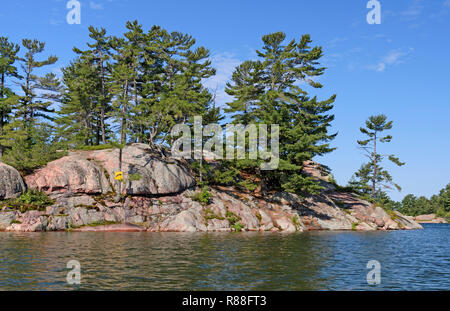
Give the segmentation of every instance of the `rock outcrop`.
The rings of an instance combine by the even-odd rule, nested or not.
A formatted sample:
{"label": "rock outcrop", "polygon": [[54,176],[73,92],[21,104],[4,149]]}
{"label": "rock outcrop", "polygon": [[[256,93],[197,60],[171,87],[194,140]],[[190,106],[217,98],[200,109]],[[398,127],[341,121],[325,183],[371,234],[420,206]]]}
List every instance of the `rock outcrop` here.
{"label": "rock outcrop", "polygon": [[[76,194],[105,194],[117,190],[117,183],[115,179],[115,172],[119,171],[119,149],[108,149],[93,151],[81,151],[73,152],[68,156],[52,162],[45,167],[26,177],[26,182],[29,187],[44,191],[53,196],[68,192]],[[161,195],[178,193],[195,185],[195,180],[184,165],[178,161],[170,158],[164,158],[153,152],[148,145],[140,144],[134,144],[123,149],[122,164],[122,170],[124,174],[124,185],[121,193],[132,195]]]}
{"label": "rock outcrop", "polygon": [[414,218],[415,221],[421,223],[447,223],[447,220],[444,218],[440,217],[436,217],[436,214],[426,214],[422,215],[419,215],[415,217]]}
{"label": "rock outcrop", "polygon": [[103,170],[98,166],[80,155],[70,155],[49,163],[46,167],[38,170],[33,174],[26,177],[26,182],[29,188],[33,189],[37,189],[53,195],[68,192],[75,193],[98,194],[106,193],[112,190]]}
{"label": "rock outcrop", "polygon": [[14,168],[6,164],[0,162],[0,200],[10,199],[13,198],[17,198],[20,194],[26,190],[26,186],[19,172]]}
{"label": "rock outcrop", "polygon": [[384,230],[417,229],[422,227],[411,217],[404,216],[397,212],[386,211],[363,200],[354,194],[337,191],[335,186],[329,182],[328,172],[320,165],[311,161],[305,162],[305,173],[317,180],[325,188],[320,194],[304,198],[286,192],[270,193],[264,195],[240,191],[232,187],[214,187],[210,189],[211,198],[208,204],[202,205],[194,199],[195,189],[195,180],[188,167],[187,163],[166,157],[154,152],[147,145],[135,144],[124,148],[122,168],[124,175],[123,200],[116,202],[114,192],[117,188],[114,178],[114,173],[118,167],[119,150],[78,151],[51,163],[26,178],[29,187],[39,189],[46,192],[55,200],[55,204],[47,207],[45,211],[28,211],[23,213],[5,208],[0,213],[0,230],[28,232],[33,231],[49,231],[72,230],[76,231],[167,232],[208,232],[253,231],[296,232],[311,230]]}

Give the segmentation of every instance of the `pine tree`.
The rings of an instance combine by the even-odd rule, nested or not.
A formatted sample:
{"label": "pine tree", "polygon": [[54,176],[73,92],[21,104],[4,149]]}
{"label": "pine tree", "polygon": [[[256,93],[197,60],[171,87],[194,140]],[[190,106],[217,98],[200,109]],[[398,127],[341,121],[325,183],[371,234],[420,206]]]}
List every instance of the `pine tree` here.
{"label": "pine tree", "polygon": [[[22,64],[21,66],[24,73],[24,82],[20,84],[24,94],[20,99],[20,106],[18,109],[18,115],[22,117],[23,127],[29,132],[30,132],[34,123],[38,121],[39,118],[52,119],[50,115],[54,110],[50,108],[52,102],[48,100],[50,95],[44,91],[58,91],[58,89],[49,89],[50,85],[55,85],[54,76],[50,76],[42,77],[38,76],[34,73],[36,69],[53,64],[59,59],[55,56],[49,56],[46,60],[39,61],[35,59],[36,54],[43,53],[46,44],[37,40],[24,39],[22,43],[26,50],[25,58],[21,58]],[[40,90],[45,92],[36,92],[36,90]]]}
{"label": "pine tree", "polygon": [[234,123],[246,125],[256,121],[252,116],[251,112],[257,104],[258,100],[264,91],[264,86],[260,82],[262,79],[263,71],[263,64],[259,61],[245,61],[234,70],[232,77],[232,82],[227,82],[225,92],[236,99],[233,102],[227,103],[228,108],[223,111],[234,114],[232,117]]}
{"label": "pine tree", "polygon": [[58,128],[58,134],[60,140],[72,148],[83,146],[94,145],[99,143],[98,134],[101,130],[101,124],[98,124],[98,110],[99,90],[101,90],[101,81],[98,77],[97,69],[92,65],[89,59],[83,58],[78,58],[68,66],[62,69],[65,89],[56,121]]}
{"label": "pine tree", "polygon": [[143,64],[145,36],[141,25],[136,20],[132,22],[127,22],[126,27],[129,30],[124,35],[126,39],[126,45],[128,64],[131,73],[130,80],[130,98],[129,127],[131,131],[131,137],[140,142],[143,140],[143,128],[138,117],[142,115],[139,114],[142,100],[141,92],[143,80]]}
{"label": "pine tree", "polygon": [[[277,171],[260,171],[263,183],[263,190],[268,187],[279,188],[292,192],[299,192],[313,193],[320,188],[311,178],[303,175],[301,169],[304,161],[330,152],[335,149],[328,144],[337,134],[328,134],[328,129],[335,116],[327,114],[333,107],[335,95],[324,101],[320,101],[315,97],[311,98],[302,87],[302,83],[314,88],[323,87],[313,78],[323,74],[325,68],[319,66],[319,60],[322,56],[322,49],[318,47],[310,47],[311,40],[309,35],[305,35],[297,42],[293,40],[284,45],[286,35],[280,32],[263,36],[263,51],[257,51],[260,61],[246,62],[240,65],[233,74],[232,83],[228,84],[226,91],[235,98],[226,111],[235,114],[234,121],[239,122],[259,124],[278,124],[280,128],[280,162]],[[259,165],[258,161],[249,162],[255,168]]]}
{"label": "pine tree", "polygon": [[138,93],[138,88],[137,84],[139,79],[139,71],[141,52],[141,47],[140,43],[143,34],[141,26],[136,22],[127,22],[127,28],[129,31],[125,34],[125,38],[114,37],[111,41],[112,48],[117,52],[113,57],[116,61],[113,65],[112,76],[112,92],[114,97],[112,114],[116,121],[120,123],[120,144],[127,144],[127,134],[129,129],[132,128],[132,122],[131,109],[133,105],[139,106]]}
{"label": "pine tree", "polygon": [[154,26],[144,37],[144,52],[141,65],[142,71],[142,81],[139,95],[141,99],[139,105],[134,105],[133,110],[134,119],[137,127],[141,129],[140,133],[152,146],[160,148],[164,145],[170,145],[172,139],[169,134],[171,129],[175,124],[192,122],[192,117],[196,115],[203,116],[207,110],[212,98],[211,92],[203,87],[202,80],[215,74],[215,70],[211,67],[211,63],[208,59],[209,51],[203,47],[193,48],[195,41],[191,36],[177,32],[170,33],[158,26]]}
{"label": "pine tree", "polygon": [[387,156],[391,162],[399,166],[405,165],[398,158],[393,155],[382,155],[378,153],[377,147],[377,143],[387,143],[392,140],[392,136],[390,135],[383,136],[382,132],[392,129],[393,121],[387,121],[387,117],[384,114],[372,116],[366,121],[366,128],[361,127],[360,132],[369,138],[365,140],[358,140],[357,142],[361,149],[365,152],[365,156],[369,159],[368,163],[362,165],[360,169],[355,174],[350,182],[350,186],[360,190],[363,193],[370,194],[374,199],[380,196],[384,189],[392,189],[394,186],[399,192],[401,188],[398,184],[394,183],[391,174],[381,166],[383,159]]}
{"label": "pine tree", "polygon": [[103,28],[99,29],[92,26],[89,26],[89,37],[95,41],[92,43],[86,43],[90,49],[86,50],[82,50],[75,47],[74,52],[80,55],[83,60],[91,65],[95,71],[95,78],[99,81],[93,81],[95,85],[99,85],[97,94],[95,111],[98,112],[99,116],[97,121],[98,125],[96,127],[96,144],[100,144],[100,134],[101,136],[101,142],[106,145],[107,139],[107,116],[110,110],[109,103],[111,99],[110,85],[109,81],[111,73],[111,64],[110,62],[112,55],[110,38],[106,36],[106,30]]}
{"label": "pine tree", "polygon": [[17,104],[18,98],[7,85],[7,78],[10,77],[18,78],[20,77],[18,73],[17,68],[14,64],[18,58],[17,54],[20,49],[19,45],[9,42],[8,38],[4,37],[0,37],[0,159],[3,155],[3,152],[6,145],[9,145],[9,134],[5,127],[12,119],[11,113]]}
{"label": "pine tree", "polygon": [[26,50],[25,56],[18,59],[22,62],[21,67],[23,73],[19,80],[23,95],[15,97],[14,114],[11,119],[11,122],[5,126],[4,130],[8,132],[7,137],[3,138],[1,144],[9,146],[2,158],[5,162],[24,172],[30,172],[34,169],[43,165],[50,161],[59,157],[63,153],[57,152],[59,145],[54,142],[54,129],[52,125],[44,122],[44,120],[53,120],[51,105],[60,100],[61,85],[55,74],[51,73],[41,76],[35,74],[36,69],[42,68],[47,65],[54,64],[57,60],[57,56],[51,56],[42,61],[36,60],[35,56],[43,51],[45,47],[45,43],[34,40],[24,39],[22,43]]}
{"label": "pine tree", "polygon": [[450,183],[446,185],[446,187],[441,190],[438,196],[437,202],[440,209],[442,209],[442,212],[445,213],[446,217],[449,217],[450,215]]}

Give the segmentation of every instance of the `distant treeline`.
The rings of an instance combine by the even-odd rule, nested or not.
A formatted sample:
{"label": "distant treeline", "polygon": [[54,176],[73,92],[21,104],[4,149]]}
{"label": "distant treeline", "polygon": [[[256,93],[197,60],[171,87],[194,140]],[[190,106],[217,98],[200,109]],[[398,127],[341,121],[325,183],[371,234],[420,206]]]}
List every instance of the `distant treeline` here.
{"label": "distant treeline", "polygon": [[450,218],[450,184],[449,184],[439,192],[439,194],[431,196],[429,199],[423,196],[417,197],[412,194],[406,195],[403,200],[399,202],[395,202],[386,197],[382,201],[384,206],[388,208],[393,210],[397,210],[406,215],[416,216],[418,215],[435,213],[439,217],[443,217]]}

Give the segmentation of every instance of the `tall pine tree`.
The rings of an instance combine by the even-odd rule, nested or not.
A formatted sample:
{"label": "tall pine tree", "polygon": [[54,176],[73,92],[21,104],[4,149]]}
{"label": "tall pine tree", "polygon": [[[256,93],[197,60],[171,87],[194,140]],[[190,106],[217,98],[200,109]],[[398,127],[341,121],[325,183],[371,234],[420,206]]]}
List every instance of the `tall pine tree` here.
{"label": "tall pine tree", "polygon": [[[259,124],[278,124],[280,128],[279,142],[280,146],[280,162],[277,170],[260,172],[263,190],[270,188],[281,189],[292,192],[301,193],[312,193],[321,188],[311,178],[303,175],[301,171],[304,161],[330,152],[335,149],[329,146],[329,142],[337,135],[328,133],[328,129],[335,116],[327,113],[334,107],[335,95],[324,101],[320,101],[315,97],[310,97],[304,88],[308,86],[316,89],[323,86],[313,79],[323,74],[325,68],[319,66],[319,60],[322,56],[322,47],[310,47],[311,42],[310,35],[303,35],[298,42],[295,40],[285,43],[286,34],[279,32],[263,36],[263,46],[262,51],[257,51],[258,61],[245,62],[237,68],[232,77],[232,83],[228,84],[226,91],[235,98],[226,111],[234,114],[234,121],[239,122]],[[260,163],[254,160],[253,167],[257,167]]]}
{"label": "tall pine tree", "polygon": [[[52,56],[40,61],[35,58],[36,55],[43,52],[46,44],[37,40],[24,39],[22,43],[26,51],[24,58],[21,59],[22,63],[21,67],[23,71],[24,80],[21,84],[21,87],[24,94],[20,99],[20,105],[18,109],[18,115],[22,117],[23,126],[27,131],[31,131],[33,125],[41,119],[53,119],[49,114],[55,111],[50,108],[53,102],[49,100],[47,91],[49,91],[50,84],[56,85],[55,76],[49,75],[45,77],[41,77],[35,74],[35,70],[55,63],[59,59],[55,56]],[[52,91],[59,91],[56,89],[50,89]]]}
{"label": "tall pine tree", "polygon": [[15,63],[18,58],[17,52],[18,53],[20,49],[19,45],[9,42],[8,38],[4,37],[0,37],[0,159],[3,155],[4,148],[10,144],[10,136],[12,132],[8,130],[7,125],[12,119],[11,113],[17,104],[18,98],[11,89],[7,87],[7,79],[12,77],[16,78],[20,77]]}
{"label": "tall pine tree", "polygon": [[378,153],[378,143],[389,143],[392,139],[391,135],[382,136],[384,131],[392,129],[393,121],[388,121],[386,116],[383,114],[372,116],[366,121],[366,128],[361,127],[360,129],[361,133],[367,136],[367,139],[357,141],[358,145],[364,152],[369,161],[368,163],[362,165],[360,169],[356,172],[348,184],[364,193],[368,194],[375,199],[381,196],[384,189],[391,189],[393,187],[400,191],[401,187],[393,181],[392,177],[388,171],[381,166],[383,159],[387,157],[393,163],[398,166],[405,165],[395,155],[383,155]]}

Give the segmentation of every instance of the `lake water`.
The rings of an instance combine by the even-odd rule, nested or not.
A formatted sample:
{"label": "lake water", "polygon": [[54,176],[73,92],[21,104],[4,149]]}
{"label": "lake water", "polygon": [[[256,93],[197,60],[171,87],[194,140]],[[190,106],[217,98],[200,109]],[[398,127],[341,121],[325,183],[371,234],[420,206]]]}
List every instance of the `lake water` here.
{"label": "lake water", "polygon": [[[380,232],[312,232],[293,234],[259,233],[195,233],[23,233],[0,233],[0,290],[214,290],[359,290],[363,289],[378,290],[450,290],[450,224],[424,224],[424,230]],[[368,260],[377,260],[381,265],[381,284],[369,286],[365,278],[369,271],[366,267]],[[81,285],[67,285],[67,262],[74,259],[81,263]]]}

